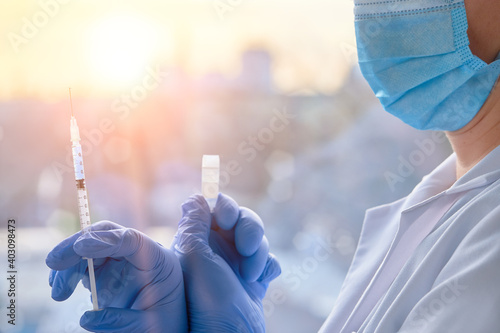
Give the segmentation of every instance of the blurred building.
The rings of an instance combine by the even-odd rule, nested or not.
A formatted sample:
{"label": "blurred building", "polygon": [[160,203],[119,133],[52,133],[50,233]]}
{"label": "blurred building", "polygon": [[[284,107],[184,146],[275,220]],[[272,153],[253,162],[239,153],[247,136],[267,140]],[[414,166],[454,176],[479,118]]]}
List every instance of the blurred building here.
{"label": "blurred building", "polygon": [[243,53],[242,58],[240,75],[236,81],[236,87],[249,93],[270,93],[275,89],[272,80],[271,69],[272,61],[271,56],[267,50],[261,49],[252,49],[254,50],[249,50]]}

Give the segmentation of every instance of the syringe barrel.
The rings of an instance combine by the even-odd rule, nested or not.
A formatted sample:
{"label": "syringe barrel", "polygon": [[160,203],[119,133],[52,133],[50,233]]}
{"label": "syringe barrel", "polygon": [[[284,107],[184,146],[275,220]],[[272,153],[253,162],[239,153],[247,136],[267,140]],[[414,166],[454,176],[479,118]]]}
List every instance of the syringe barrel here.
{"label": "syringe barrel", "polygon": [[85,178],[83,161],[82,150],[80,143],[72,146],[73,162],[74,166],[75,178],[76,180],[80,180]]}
{"label": "syringe barrel", "polygon": [[75,176],[78,198],[78,203],[79,215],[81,230],[91,225],[87,193],[85,183],[85,178],[83,161],[83,157],[81,145],[77,142],[73,141],[72,150]]}
{"label": "syringe barrel", "polygon": [[86,189],[77,187],[78,201],[79,217],[81,229],[83,229],[91,225],[89,209],[88,198]]}

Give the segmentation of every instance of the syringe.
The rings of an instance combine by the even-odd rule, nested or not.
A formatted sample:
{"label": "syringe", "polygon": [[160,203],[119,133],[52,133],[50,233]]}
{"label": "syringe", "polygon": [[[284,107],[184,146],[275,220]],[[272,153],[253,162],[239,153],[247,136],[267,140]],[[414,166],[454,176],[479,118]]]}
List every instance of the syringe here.
{"label": "syringe", "polygon": [[[70,128],[73,160],[78,198],[79,219],[81,228],[84,232],[84,233],[89,231],[85,228],[91,225],[87,192],[85,184],[84,166],[83,163],[82,149],[80,141],[79,129],[75,118],[73,112],[71,93],[71,87],[69,90],[72,115],[70,123]],[[94,267],[92,258],[86,258],[88,263],[88,267],[92,300],[93,306],[93,310],[98,310],[98,303],[95,278]]]}

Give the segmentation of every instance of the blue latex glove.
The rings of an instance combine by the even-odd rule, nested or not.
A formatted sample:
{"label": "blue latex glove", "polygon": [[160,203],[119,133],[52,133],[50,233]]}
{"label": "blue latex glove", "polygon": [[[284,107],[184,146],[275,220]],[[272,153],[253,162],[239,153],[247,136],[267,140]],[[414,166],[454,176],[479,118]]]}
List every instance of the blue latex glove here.
{"label": "blue latex glove", "polygon": [[184,288],[181,268],[178,259],[171,250],[165,248],[145,235],[133,229],[128,229],[112,222],[102,221],[91,226],[91,232],[83,234],[79,232],[61,242],[47,256],[46,263],[51,269],[49,283],[52,288],[52,298],[58,301],[63,301],[71,295],[80,279],[88,290],[89,282],[87,263],[82,257],[94,258],[97,292],[100,311],[88,311],[81,317],[80,325],[89,331],[98,332],[187,332],[187,320]]}
{"label": "blue latex glove", "polygon": [[179,228],[172,246],[180,260],[184,276],[188,309],[190,332],[264,332],[265,328],[262,301],[269,283],[281,273],[279,264],[273,255],[269,254],[269,247],[261,220],[252,210],[238,207],[235,201],[220,193],[212,215],[204,198],[199,195],[190,198],[182,207],[183,216],[179,224]]}

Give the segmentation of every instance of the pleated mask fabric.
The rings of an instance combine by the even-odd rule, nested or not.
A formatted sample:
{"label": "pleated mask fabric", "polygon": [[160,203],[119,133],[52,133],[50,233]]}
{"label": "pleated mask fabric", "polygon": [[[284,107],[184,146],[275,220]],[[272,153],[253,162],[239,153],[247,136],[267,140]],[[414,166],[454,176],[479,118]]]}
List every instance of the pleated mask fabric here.
{"label": "pleated mask fabric", "polygon": [[463,0],[390,0],[386,1],[354,0],[355,23],[359,65],[363,74],[386,111],[394,115],[413,127],[422,130],[437,130],[452,131],[460,129],[472,120],[487,99],[500,74],[500,58],[488,64],[471,53],[467,33],[467,19]]}

